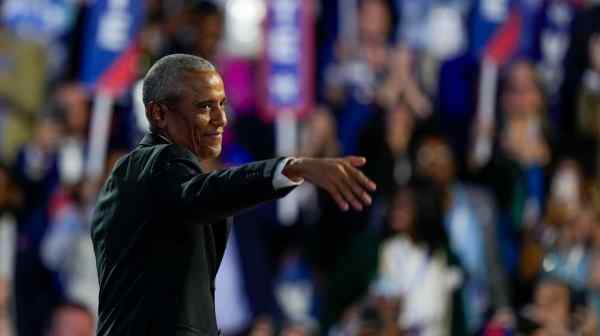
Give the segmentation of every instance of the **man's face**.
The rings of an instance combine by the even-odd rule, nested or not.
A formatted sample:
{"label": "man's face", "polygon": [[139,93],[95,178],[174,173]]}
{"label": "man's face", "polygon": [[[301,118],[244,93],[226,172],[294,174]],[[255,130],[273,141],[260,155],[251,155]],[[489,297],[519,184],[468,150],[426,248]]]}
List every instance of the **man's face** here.
{"label": "man's face", "polygon": [[183,77],[184,90],[176,103],[169,105],[170,111],[165,116],[167,133],[173,142],[185,146],[197,155],[199,159],[209,159],[218,157],[221,152],[222,134],[227,123],[227,119],[225,110],[226,104],[226,98],[223,81],[216,71],[194,71]]}

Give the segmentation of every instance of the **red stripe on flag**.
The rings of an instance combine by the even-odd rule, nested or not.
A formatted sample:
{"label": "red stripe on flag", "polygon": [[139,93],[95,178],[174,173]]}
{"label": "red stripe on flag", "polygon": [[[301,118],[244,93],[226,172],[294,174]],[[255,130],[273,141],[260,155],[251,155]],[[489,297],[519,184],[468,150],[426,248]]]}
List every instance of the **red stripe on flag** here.
{"label": "red stripe on flag", "polygon": [[110,93],[114,96],[120,95],[129,88],[132,82],[137,79],[138,73],[139,58],[141,51],[137,42],[133,42],[113,64],[108,69],[101,77],[98,82],[98,89],[104,90]]}
{"label": "red stripe on flag", "polygon": [[491,60],[497,64],[501,65],[509,61],[509,60],[517,50],[519,43],[520,36],[522,28],[522,19],[517,9],[513,9],[508,19],[491,39],[485,51],[485,57]]}

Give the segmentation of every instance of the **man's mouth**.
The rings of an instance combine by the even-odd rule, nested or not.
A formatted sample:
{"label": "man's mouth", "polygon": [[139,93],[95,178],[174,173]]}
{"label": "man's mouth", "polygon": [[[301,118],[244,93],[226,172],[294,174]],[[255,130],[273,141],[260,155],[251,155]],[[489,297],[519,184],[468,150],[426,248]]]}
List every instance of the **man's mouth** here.
{"label": "man's mouth", "polygon": [[221,138],[222,134],[222,132],[209,132],[211,133],[206,133],[202,136],[207,138],[216,139]]}

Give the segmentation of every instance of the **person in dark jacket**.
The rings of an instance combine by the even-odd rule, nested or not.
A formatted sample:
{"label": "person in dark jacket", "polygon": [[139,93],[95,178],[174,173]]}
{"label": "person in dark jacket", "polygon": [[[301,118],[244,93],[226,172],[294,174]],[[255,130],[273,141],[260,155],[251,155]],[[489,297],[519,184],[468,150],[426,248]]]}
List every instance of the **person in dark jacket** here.
{"label": "person in dark jacket", "polygon": [[198,56],[176,54],[163,57],[153,65],[144,78],[143,99],[151,129],[136,148],[117,162],[101,190],[92,219],[92,234],[100,285],[98,335],[105,336],[129,335],[218,335],[214,305],[215,277],[225,250],[229,228],[225,218],[263,202],[283,197],[305,179],[328,191],[343,210],[360,210],[371,203],[369,192],[374,191],[376,185],[356,168],[365,164],[365,158],[353,157],[326,159],[300,158],[280,158],[251,163],[240,167],[205,173],[201,167],[201,160],[215,158],[220,154],[222,133],[227,123],[225,110],[226,100],[223,81],[212,64]]}

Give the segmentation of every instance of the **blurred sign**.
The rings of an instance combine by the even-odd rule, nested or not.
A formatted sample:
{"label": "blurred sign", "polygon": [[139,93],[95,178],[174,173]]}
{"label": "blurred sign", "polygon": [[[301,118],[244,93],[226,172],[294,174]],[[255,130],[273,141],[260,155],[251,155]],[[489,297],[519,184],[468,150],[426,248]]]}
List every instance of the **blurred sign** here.
{"label": "blurred sign", "polygon": [[310,110],[313,101],[314,45],[314,13],[313,0],[269,0],[265,28],[265,43],[263,55],[262,78],[262,89],[261,102],[263,115],[267,120],[271,120],[280,112],[292,113],[297,116],[302,116]]}
{"label": "blurred sign", "polygon": [[76,2],[71,0],[4,0],[2,7],[2,20],[4,24],[21,37],[29,39],[33,39],[44,42],[54,41],[65,34],[71,29],[75,19],[76,11]]}
{"label": "blurred sign", "polygon": [[114,94],[118,94],[125,90],[137,76],[137,61],[139,50],[136,41],[136,37],[141,28],[144,12],[144,0],[96,0],[90,7],[85,28],[83,55],[82,81],[91,89],[99,89]]}

